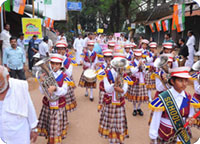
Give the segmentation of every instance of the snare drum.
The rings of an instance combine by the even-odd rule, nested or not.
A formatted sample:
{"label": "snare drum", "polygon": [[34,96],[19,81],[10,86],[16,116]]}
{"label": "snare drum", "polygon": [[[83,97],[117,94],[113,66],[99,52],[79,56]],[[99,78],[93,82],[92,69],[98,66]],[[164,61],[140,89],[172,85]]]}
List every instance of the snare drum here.
{"label": "snare drum", "polygon": [[86,69],[88,70],[85,70],[83,74],[85,78],[86,81],[89,82],[95,82],[96,81],[96,77],[97,73],[96,75],[95,70],[91,69]]}

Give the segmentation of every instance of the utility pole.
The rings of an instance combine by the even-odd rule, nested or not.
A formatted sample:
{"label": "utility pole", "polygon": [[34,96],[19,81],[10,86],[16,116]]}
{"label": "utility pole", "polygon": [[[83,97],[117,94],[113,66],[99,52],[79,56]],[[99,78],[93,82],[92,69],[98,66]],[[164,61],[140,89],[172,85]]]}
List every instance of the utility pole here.
{"label": "utility pole", "polygon": [[34,0],[32,0],[32,18],[34,18],[35,14],[34,4]]}

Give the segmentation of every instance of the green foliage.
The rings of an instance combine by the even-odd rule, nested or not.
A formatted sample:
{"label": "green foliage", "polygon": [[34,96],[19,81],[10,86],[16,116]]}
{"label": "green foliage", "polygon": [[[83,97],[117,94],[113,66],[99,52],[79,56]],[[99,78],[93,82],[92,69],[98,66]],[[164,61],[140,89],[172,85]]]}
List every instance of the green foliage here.
{"label": "green foliage", "polygon": [[[83,7],[81,12],[77,12],[69,11],[68,14],[69,15],[69,19],[67,23],[57,24],[56,27],[60,29],[68,31],[73,30],[77,31],[77,24],[81,24],[82,29],[85,31],[93,31],[93,32],[97,30],[97,26],[98,24],[99,28],[103,28],[106,33],[121,31],[123,25],[125,20],[129,19],[130,22],[134,20],[137,10],[136,12],[138,5],[139,5],[141,0],[81,0],[82,4]],[[104,27],[105,25],[109,26],[105,29]],[[69,0],[72,1],[78,1],[76,0]],[[134,10],[134,12],[130,13],[130,12]],[[128,26],[127,24],[126,28],[126,30]]]}

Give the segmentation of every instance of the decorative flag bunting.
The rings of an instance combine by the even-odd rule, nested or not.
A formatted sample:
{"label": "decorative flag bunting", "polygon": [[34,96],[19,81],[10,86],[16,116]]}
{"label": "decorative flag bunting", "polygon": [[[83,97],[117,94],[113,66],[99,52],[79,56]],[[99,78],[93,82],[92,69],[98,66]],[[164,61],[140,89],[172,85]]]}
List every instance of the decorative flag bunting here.
{"label": "decorative flag bunting", "polygon": [[161,21],[160,20],[155,23],[156,25],[157,30],[159,33],[162,29]]}
{"label": "decorative flag bunting", "polygon": [[177,30],[177,32],[180,32],[185,30],[185,4],[174,4],[173,8],[174,8],[173,18],[172,25],[175,23]]}
{"label": "decorative flag bunting", "polygon": [[154,23],[150,24],[149,25],[149,26],[152,32],[155,32],[155,28]]}
{"label": "decorative flag bunting", "polygon": [[163,31],[165,32],[169,30],[169,23],[170,25],[169,20],[163,20],[162,23]]}
{"label": "decorative flag bunting", "polygon": [[23,15],[24,13],[25,6],[26,0],[13,0],[13,11],[19,14]]}
{"label": "decorative flag bunting", "polygon": [[47,28],[53,28],[54,26],[54,20],[50,18],[46,17],[44,17],[43,22],[43,26]]}

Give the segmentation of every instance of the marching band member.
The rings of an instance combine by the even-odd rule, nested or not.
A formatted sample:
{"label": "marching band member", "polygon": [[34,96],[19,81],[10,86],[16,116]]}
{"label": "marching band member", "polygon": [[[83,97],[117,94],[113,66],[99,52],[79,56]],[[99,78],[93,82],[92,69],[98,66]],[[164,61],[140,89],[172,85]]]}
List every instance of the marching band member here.
{"label": "marching band member", "polygon": [[[131,72],[132,73],[131,78],[134,82],[134,85],[129,86],[128,89],[126,96],[126,99],[127,97],[128,101],[133,102],[133,116],[136,116],[138,114],[141,116],[143,116],[143,112],[140,107],[142,103],[148,101],[148,97],[147,90],[145,83],[144,77],[145,73],[144,68],[144,63],[142,61],[142,49],[135,49],[134,52],[134,60],[131,62],[133,66],[134,67],[130,68]],[[136,106],[137,104],[138,102],[138,106]]]}
{"label": "marching band member", "polygon": [[149,42],[147,39],[143,39],[141,42],[142,46],[141,44],[141,49],[143,49],[143,53],[145,53],[149,50],[147,50]]}
{"label": "marching band member", "polygon": [[[104,59],[104,64],[103,64],[98,68],[100,69],[96,71],[101,73],[101,71],[102,69],[104,73],[105,72],[109,71],[111,67],[110,62],[113,58],[113,51],[109,49],[107,49],[103,51]],[[101,80],[99,84],[99,101],[98,110],[99,112],[102,108],[103,104],[103,98],[105,93],[103,80],[103,76],[97,75],[98,79]]]}
{"label": "marching band member", "polygon": [[130,43],[126,43],[124,47],[124,52],[126,56],[126,59],[129,61],[133,60],[132,59],[132,55],[134,54],[130,51],[131,47],[131,44]]}
{"label": "marching band member", "polygon": [[[194,70],[198,72],[195,72],[193,75],[192,73],[192,78],[194,79],[193,83],[194,81],[194,88],[195,92],[193,96],[195,98],[200,102],[200,74],[199,70],[200,71],[199,67],[200,61],[198,61],[195,63],[194,64],[192,68]],[[200,116],[198,116],[194,125],[196,127],[199,129],[200,129]],[[199,108],[198,111],[200,110]]]}
{"label": "marching band member", "polygon": [[[167,80],[167,75],[166,70],[165,70],[161,68],[159,69],[158,69],[155,75],[155,76],[156,92],[155,97],[158,97],[158,95],[169,88],[170,88],[170,85],[168,85]],[[178,67],[178,65],[177,61],[174,61],[173,54],[164,54],[160,56],[166,56],[168,57],[167,68],[174,68]]]}
{"label": "marching band member", "polygon": [[79,86],[81,87],[85,87],[86,89],[85,97],[86,96],[87,98],[88,94],[88,88],[90,88],[90,101],[93,101],[94,100],[93,95],[93,88],[96,88],[96,81],[94,82],[87,82],[85,77],[84,74],[85,70],[89,69],[87,68],[94,69],[95,69],[95,67],[98,61],[98,59],[97,55],[95,51],[93,51],[94,45],[95,42],[93,40],[89,40],[87,44],[88,48],[88,50],[83,54],[84,56],[83,63],[82,61],[83,65],[83,72],[79,81]]}
{"label": "marching band member", "polygon": [[108,49],[114,50],[116,43],[116,42],[112,40],[113,41],[108,41]]}
{"label": "marching band member", "polygon": [[[111,66],[114,67],[106,71],[106,75],[103,80],[103,83],[100,88],[104,91],[102,107],[101,106],[100,122],[98,131],[100,135],[101,136],[107,139],[109,139],[109,143],[112,144],[116,143],[117,144],[123,144],[124,139],[129,137],[128,132],[127,121],[125,109],[124,103],[125,104],[124,94],[125,94],[128,88],[128,84],[129,83],[125,82],[120,86],[116,83],[120,83],[122,82],[119,77],[122,76],[123,78],[123,75],[119,74],[115,68],[114,64],[115,62],[114,61],[120,58],[125,60],[125,56],[123,55],[124,58],[121,58],[122,54],[121,53],[119,54],[114,54],[115,58],[111,61]],[[112,59],[108,59],[107,63],[108,62]]]}
{"label": "marching band member", "polygon": [[149,101],[152,101],[151,92],[153,90],[155,90],[155,78],[153,76],[154,72],[155,74],[156,68],[154,66],[154,62],[156,58],[156,54],[157,44],[156,42],[151,42],[149,45],[150,50],[149,54],[149,58],[150,57],[152,58],[150,62],[149,60],[149,68],[148,73],[145,74],[145,78],[146,86],[148,91]]}
{"label": "marching band member", "polygon": [[162,44],[163,48],[163,49],[160,54],[165,54],[174,52],[173,51],[173,43],[169,42],[166,42]]}
{"label": "marching band member", "polygon": [[137,46],[133,41],[131,44],[131,50],[130,50],[133,54],[134,49],[138,48],[137,47]]}
{"label": "marching band member", "polygon": [[167,142],[170,143],[176,143],[176,142],[180,143],[180,141],[183,143],[190,143],[190,135],[189,137],[188,132],[184,127],[184,123],[188,120],[190,125],[194,123],[195,119],[191,117],[194,115],[194,108],[191,106],[197,106],[197,104],[200,108],[200,103],[199,103],[187,93],[186,94],[185,90],[188,84],[188,79],[192,77],[189,74],[190,68],[188,67],[176,67],[178,68],[171,69],[169,70],[170,74],[169,84],[173,86],[172,87],[166,91],[162,93],[155,99],[150,103],[149,102],[149,107],[154,111],[149,131],[149,135],[151,139],[151,144],[162,144]]}
{"label": "marching band member", "polygon": [[[37,127],[39,136],[43,136],[48,139],[48,144],[62,143],[62,139],[66,138],[68,121],[67,115],[67,111],[65,107],[66,105],[66,100],[65,95],[67,94],[68,90],[68,80],[67,82],[68,77],[61,69],[62,64],[63,60],[63,56],[59,54],[51,54],[50,57],[50,62],[52,70],[52,73],[55,78],[56,82],[57,80],[58,87],[54,86],[50,86],[48,89],[48,93],[52,95],[55,95],[59,98],[56,100],[52,100],[46,96],[44,96],[42,109],[40,113],[38,126]],[[41,74],[38,78],[41,82],[45,81],[45,74]]]}
{"label": "marching band member", "polygon": [[[66,53],[67,43],[64,41],[58,41],[56,44],[57,53],[63,56],[64,59],[63,64],[64,70],[68,77],[70,77],[71,80],[73,80],[72,74],[73,70],[73,65],[77,64],[76,63],[75,61],[66,56],[67,55]],[[77,106],[76,97],[75,99],[74,87],[76,86],[71,85],[73,86],[68,86],[68,91],[66,95],[66,109],[70,112],[75,110]]]}

